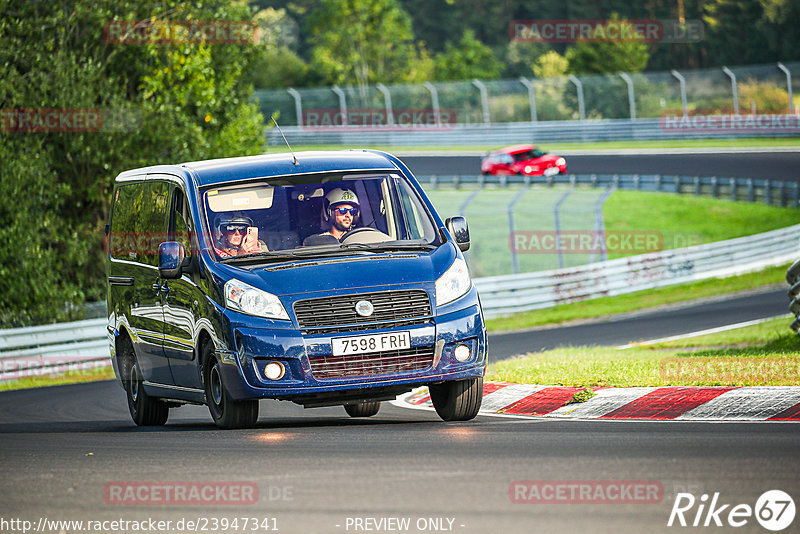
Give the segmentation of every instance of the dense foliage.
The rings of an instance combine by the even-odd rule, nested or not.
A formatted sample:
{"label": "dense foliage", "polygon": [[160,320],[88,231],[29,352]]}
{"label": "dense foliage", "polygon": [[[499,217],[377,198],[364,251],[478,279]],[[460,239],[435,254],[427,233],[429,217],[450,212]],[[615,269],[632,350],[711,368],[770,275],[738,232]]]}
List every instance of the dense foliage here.
{"label": "dense foliage", "polygon": [[251,12],[246,2],[206,1],[202,8],[177,0],[142,1],[94,0],[59,2],[0,0],[0,100],[5,119],[16,110],[91,110],[101,116],[100,126],[82,131],[73,124],[51,131],[16,131],[5,121],[0,136],[0,234],[4,246],[0,252],[0,326],[8,326],[44,322],[76,316],[70,305],[105,298],[103,235],[113,177],[122,170],[156,164],[259,153],[264,143],[264,119],[250,100],[252,87],[238,82],[256,54],[253,44],[113,44],[103,34],[108,21],[187,20],[246,20]]}

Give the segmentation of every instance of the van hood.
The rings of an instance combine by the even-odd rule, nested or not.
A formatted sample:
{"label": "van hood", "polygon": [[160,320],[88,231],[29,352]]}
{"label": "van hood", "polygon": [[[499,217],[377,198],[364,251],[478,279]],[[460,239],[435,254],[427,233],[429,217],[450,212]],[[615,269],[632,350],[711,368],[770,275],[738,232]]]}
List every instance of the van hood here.
{"label": "van hood", "polygon": [[457,254],[454,245],[447,243],[431,251],[400,251],[388,253],[367,253],[350,256],[301,259],[243,269],[230,266],[230,275],[244,282],[279,296],[287,296],[318,292],[326,292],[404,284],[431,284],[447,270],[455,259]]}

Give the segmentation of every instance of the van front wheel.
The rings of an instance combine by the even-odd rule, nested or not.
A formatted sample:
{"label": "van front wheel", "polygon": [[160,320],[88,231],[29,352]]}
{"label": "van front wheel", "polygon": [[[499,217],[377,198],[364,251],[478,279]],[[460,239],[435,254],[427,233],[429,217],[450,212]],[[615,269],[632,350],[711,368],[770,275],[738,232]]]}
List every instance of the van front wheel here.
{"label": "van front wheel", "polygon": [[211,354],[207,359],[206,372],[204,377],[206,398],[211,416],[217,426],[226,429],[249,428],[254,426],[258,418],[258,400],[252,400],[236,401],[230,398],[222,378],[221,363],[215,355]]}
{"label": "van front wheel", "polygon": [[477,415],[481,405],[483,392],[483,376],[472,379],[446,382],[429,386],[430,396],[437,414],[445,421],[465,421],[473,419]]}

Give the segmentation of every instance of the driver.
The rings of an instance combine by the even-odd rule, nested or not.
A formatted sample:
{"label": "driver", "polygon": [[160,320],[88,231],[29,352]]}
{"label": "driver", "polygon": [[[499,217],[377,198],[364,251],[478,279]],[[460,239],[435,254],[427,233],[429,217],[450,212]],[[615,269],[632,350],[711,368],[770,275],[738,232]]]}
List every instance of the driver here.
{"label": "driver", "polygon": [[360,207],[358,199],[354,192],[346,189],[339,188],[335,188],[328,193],[325,197],[323,212],[323,219],[329,226],[328,231],[321,234],[314,235],[307,239],[304,245],[315,244],[324,244],[326,236],[331,236],[340,242],[356,225],[359,215]]}
{"label": "driver", "polygon": [[237,213],[225,214],[219,217],[216,224],[217,234],[217,242],[214,247],[217,254],[221,257],[227,257],[260,252],[265,249],[258,241],[250,241],[245,239],[247,233],[247,229],[254,226],[252,219],[238,212]]}

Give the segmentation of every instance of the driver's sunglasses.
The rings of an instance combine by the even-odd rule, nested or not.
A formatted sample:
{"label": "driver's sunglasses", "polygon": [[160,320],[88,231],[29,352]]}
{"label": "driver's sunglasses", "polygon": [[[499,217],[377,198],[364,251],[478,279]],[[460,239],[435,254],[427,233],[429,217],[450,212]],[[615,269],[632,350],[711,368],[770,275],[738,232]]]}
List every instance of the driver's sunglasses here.
{"label": "driver's sunglasses", "polygon": [[230,233],[234,233],[237,231],[242,234],[246,233],[247,227],[246,225],[227,225],[225,228],[226,232]]}
{"label": "driver's sunglasses", "polygon": [[344,215],[348,213],[349,212],[351,216],[355,217],[358,213],[359,212],[358,208],[348,208],[340,207],[335,209],[336,213],[337,211],[339,215]]}

